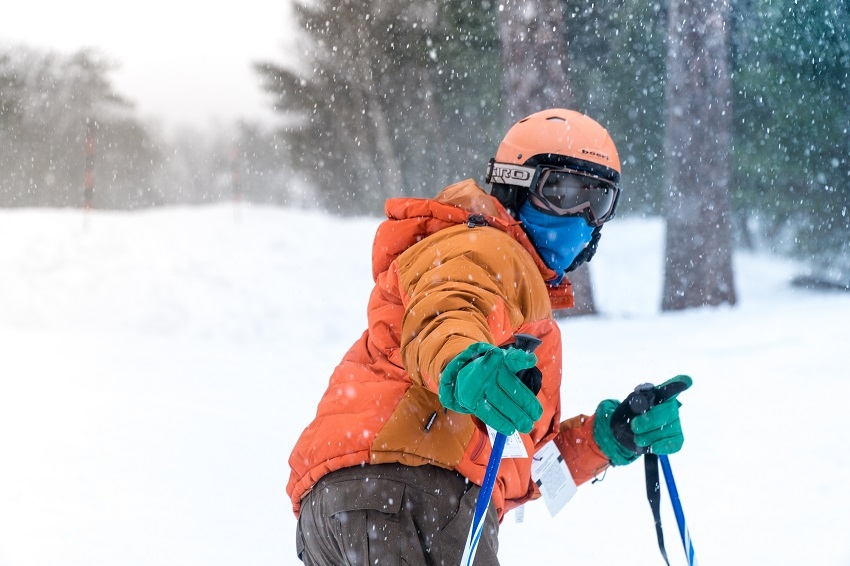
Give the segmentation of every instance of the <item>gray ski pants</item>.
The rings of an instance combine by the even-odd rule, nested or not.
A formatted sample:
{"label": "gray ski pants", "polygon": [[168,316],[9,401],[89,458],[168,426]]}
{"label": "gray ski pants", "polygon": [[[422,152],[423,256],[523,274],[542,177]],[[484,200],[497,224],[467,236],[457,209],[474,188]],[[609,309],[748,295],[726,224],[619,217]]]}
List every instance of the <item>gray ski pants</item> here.
{"label": "gray ski pants", "polygon": [[[299,557],[306,566],[455,566],[460,564],[480,488],[456,472],[428,465],[412,467],[396,464],[380,464],[346,468],[325,475],[303,499],[296,534],[296,546]],[[498,524],[495,508],[490,505],[475,559],[476,566],[498,566]]]}

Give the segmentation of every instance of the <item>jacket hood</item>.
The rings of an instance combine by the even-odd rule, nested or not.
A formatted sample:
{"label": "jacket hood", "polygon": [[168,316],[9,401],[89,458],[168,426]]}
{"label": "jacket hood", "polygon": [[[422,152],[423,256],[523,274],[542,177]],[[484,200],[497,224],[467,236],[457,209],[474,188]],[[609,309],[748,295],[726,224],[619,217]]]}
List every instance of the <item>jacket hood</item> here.
{"label": "jacket hood", "polygon": [[396,257],[413,244],[442,229],[459,224],[486,224],[504,231],[521,244],[532,256],[545,281],[553,280],[558,275],[544,263],[535,249],[519,221],[515,220],[497,200],[488,194],[471,179],[467,179],[446,188],[433,199],[411,198],[394,198],[386,201],[385,212],[389,221],[380,226],[375,238],[373,250],[373,276],[385,271]]}

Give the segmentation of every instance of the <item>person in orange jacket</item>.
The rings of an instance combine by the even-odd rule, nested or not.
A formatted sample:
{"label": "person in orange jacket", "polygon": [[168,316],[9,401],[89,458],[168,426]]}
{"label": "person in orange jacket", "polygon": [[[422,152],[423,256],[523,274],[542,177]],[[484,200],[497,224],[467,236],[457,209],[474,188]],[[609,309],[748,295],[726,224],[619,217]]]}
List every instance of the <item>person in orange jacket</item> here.
{"label": "person in orange jacket", "polygon": [[[603,400],[593,414],[561,419],[562,343],[552,310],[573,307],[572,286],[565,275],[594,256],[604,224],[613,217],[620,194],[620,161],[608,132],[593,119],[572,110],[549,109],[521,119],[507,132],[487,170],[490,194],[468,179],[447,187],[433,199],[397,198],[386,201],[386,220],[378,227],[371,260],[375,285],[368,302],[368,327],[335,369],[313,419],[299,438],[289,458],[291,473],[287,488],[297,519],[296,546],[299,557],[306,565],[459,564],[491,449],[490,430],[512,436],[518,455],[501,461],[475,563],[497,565],[498,526],[507,511],[541,496],[541,489],[532,477],[532,456],[553,445],[570,482],[580,485],[612,466],[626,465],[645,453],[667,454],[679,450],[683,442],[678,401],[673,397],[634,417],[618,400]],[[517,334],[531,335],[542,341],[533,353],[515,346]],[[522,380],[533,370],[540,389],[533,393]],[[676,376],[680,391],[690,386],[690,377]]]}

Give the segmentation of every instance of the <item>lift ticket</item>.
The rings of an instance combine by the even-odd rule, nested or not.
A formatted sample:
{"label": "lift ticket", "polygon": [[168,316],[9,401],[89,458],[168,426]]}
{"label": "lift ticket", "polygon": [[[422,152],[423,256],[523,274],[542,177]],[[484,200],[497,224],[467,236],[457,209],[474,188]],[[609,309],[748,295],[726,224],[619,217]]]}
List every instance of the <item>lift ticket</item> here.
{"label": "lift ticket", "polygon": [[533,456],[531,472],[532,479],[539,488],[551,516],[555,516],[573,496],[577,491],[577,487],[555,443],[550,441]]}

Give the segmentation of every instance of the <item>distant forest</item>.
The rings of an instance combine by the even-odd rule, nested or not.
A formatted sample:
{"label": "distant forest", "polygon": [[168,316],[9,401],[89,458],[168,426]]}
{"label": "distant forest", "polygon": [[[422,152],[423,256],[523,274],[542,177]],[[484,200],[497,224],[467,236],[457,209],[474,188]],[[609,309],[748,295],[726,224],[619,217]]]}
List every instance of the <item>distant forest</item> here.
{"label": "distant forest", "polygon": [[[234,198],[282,204],[287,202],[288,157],[280,152],[276,134],[258,124],[240,123],[212,134],[187,129],[167,137],[139,119],[124,93],[116,92],[109,77],[114,68],[107,55],[90,49],[67,55],[20,46],[0,52],[0,207],[38,206],[131,209],[163,205],[205,203]],[[87,181],[87,166],[92,177]]]}
{"label": "distant forest", "polygon": [[[467,176],[482,182],[485,166],[509,123],[498,3],[490,0],[402,1],[318,0],[297,4],[299,58],[291,65],[278,53],[256,63],[256,70],[288,127],[272,132],[266,124],[241,123],[213,135],[189,132],[169,140],[139,119],[123,93],[114,92],[106,56],[91,50],[68,55],[16,47],[0,51],[0,206],[86,206],[125,209],[241,198],[251,202],[323,208],[338,214],[381,214],[383,199],[397,195],[431,196],[445,185]],[[733,0],[722,3],[729,85],[728,124],[728,188],[734,244],[798,256],[850,272],[850,10],[846,0],[801,3],[794,0]],[[590,115],[609,129],[622,154],[624,197],[620,214],[664,215],[669,204],[664,183],[665,160],[674,158],[664,145],[669,115],[669,13],[674,0],[603,0],[591,3],[568,0],[556,3],[564,18],[558,27],[565,52],[551,55],[565,66],[569,106]],[[93,194],[85,196],[86,139],[95,139]],[[714,124],[701,124],[706,136],[712,137]],[[541,69],[528,68],[529,79]]]}

